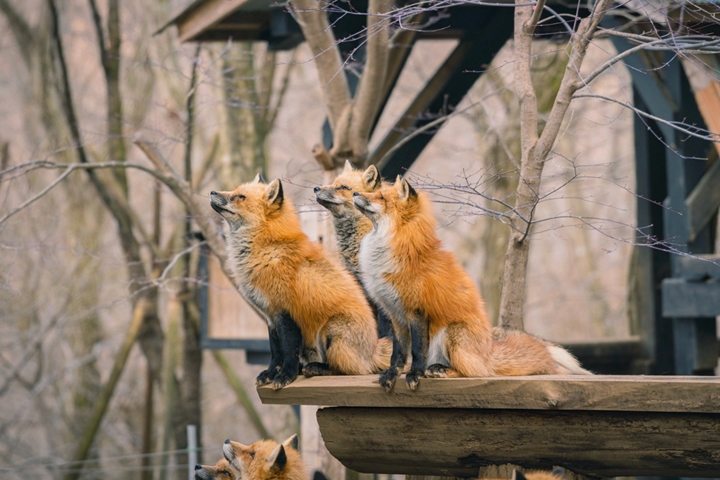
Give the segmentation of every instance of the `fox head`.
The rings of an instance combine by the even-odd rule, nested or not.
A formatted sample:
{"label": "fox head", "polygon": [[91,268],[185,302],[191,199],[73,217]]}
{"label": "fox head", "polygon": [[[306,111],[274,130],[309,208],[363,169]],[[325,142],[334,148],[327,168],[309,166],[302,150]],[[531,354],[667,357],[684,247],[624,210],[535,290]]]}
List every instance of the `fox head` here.
{"label": "fox head", "polygon": [[405,180],[398,176],[394,185],[386,185],[377,191],[369,193],[354,192],[353,200],[356,208],[363,214],[368,217],[375,226],[383,222],[388,222],[394,225],[401,225],[411,220],[422,212],[425,199]]}
{"label": "fox head", "polygon": [[298,451],[298,435],[293,435],[282,443],[269,440],[259,440],[247,446],[227,439],[223,446],[223,453],[225,458],[237,473],[240,480],[260,480],[287,479],[290,473],[303,473],[305,469]]}
{"label": "fox head", "polygon": [[217,462],[214,466],[202,465],[195,465],[195,478],[198,480],[239,480],[233,471],[228,461],[223,458]]}
{"label": "fox head", "polygon": [[373,164],[364,171],[354,169],[351,163],[346,160],[345,166],[343,172],[334,180],[332,184],[323,186],[316,186],[314,190],[318,202],[335,216],[354,214],[356,211],[353,205],[353,192],[359,192],[368,193],[376,191],[380,189],[382,185],[382,180],[378,170]]}
{"label": "fox head", "polygon": [[259,173],[252,182],[239,185],[235,190],[226,192],[210,191],[211,207],[225,219],[233,231],[245,226],[256,226],[261,225],[273,218],[281,216],[293,208],[285,200],[282,185],[279,179],[273,180],[270,184],[266,184]]}

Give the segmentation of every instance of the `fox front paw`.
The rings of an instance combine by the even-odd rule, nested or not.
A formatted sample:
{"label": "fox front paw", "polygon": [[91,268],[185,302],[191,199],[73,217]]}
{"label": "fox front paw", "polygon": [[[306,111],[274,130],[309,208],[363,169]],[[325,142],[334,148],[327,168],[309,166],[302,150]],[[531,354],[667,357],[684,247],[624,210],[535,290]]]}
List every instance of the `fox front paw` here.
{"label": "fox front paw", "polygon": [[449,376],[447,375],[448,367],[441,364],[433,364],[426,369],[425,373],[425,377],[430,378],[446,378]]}
{"label": "fox front paw", "polygon": [[398,369],[390,367],[392,368],[385,370],[380,373],[379,382],[382,387],[386,393],[390,393],[393,389],[396,381],[398,377]]}
{"label": "fox front paw", "polygon": [[256,386],[263,386],[273,382],[274,378],[278,375],[279,371],[279,367],[270,369],[270,368],[263,371],[256,377]]}
{"label": "fox front paw", "polygon": [[419,379],[424,376],[424,371],[417,369],[411,369],[406,375],[406,383],[408,388],[412,391],[416,391],[418,387],[419,383]]}
{"label": "fox front paw", "polygon": [[303,369],[302,372],[305,377],[309,377],[330,375],[331,373],[329,366],[327,364],[318,362],[308,363]]}
{"label": "fox front paw", "polygon": [[297,377],[297,375],[292,375],[281,372],[279,372],[272,381],[272,387],[274,390],[278,390],[288,385],[294,381]]}

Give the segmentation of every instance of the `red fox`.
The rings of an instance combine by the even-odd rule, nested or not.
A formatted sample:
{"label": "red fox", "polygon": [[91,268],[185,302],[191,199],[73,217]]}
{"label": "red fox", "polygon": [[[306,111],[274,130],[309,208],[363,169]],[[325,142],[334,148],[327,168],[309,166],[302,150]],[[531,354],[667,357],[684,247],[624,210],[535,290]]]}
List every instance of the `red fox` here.
{"label": "red fox", "polygon": [[228,461],[223,458],[217,462],[214,466],[202,465],[195,465],[195,478],[198,480],[234,480],[238,479]]}
{"label": "red fox", "polygon": [[346,160],[344,171],[329,185],[317,186],[314,189],[318,203],[329,210],[333,218],[333,223],[336,234],[338,247],[344,266],[352,273],[363,288],[378,322],[378,334],[380,338],[392,338],[393,334],[392,324],[386,313],[375,304],[367,293],[360,276],[358,257],[360,242],[372,229],[372,224],[369,219],[358,211],[353,205],[353,191],[368,193],[378,190],[383,183],[377,168],[373,165],[364,171],[353,169],[352,164]]}
{"label": "red fox", "polygon": [[307,480],[306,468],[298,451],[298,435],[293,435],[282,443],[269,440],[259,440],[247,446],[227,439],[223,446],[223,453],[226,460],[232,467],[238,479],[245,480]]}
{"label": "red fox", "polygon": [[256,378],[259,386],[270,383],[276,390],[294,381],[298,374],[301,350],[308,362],[303,369],[305,376],[336,374],[358,375],[376,373],[388,367],[392,347],[389,339],[378,339],[374,317],[360,286],[351,275],[333,258],[326,255],[321,246],[309,240],[302,230],[292,202],[284,197],[282,183],[277,179],[266,185],[259,176],[252,182],[241,185],[231,192],[211,192],[211,206],[226,220],[228,227],[227,237],[231,266],[242,294],[265,314],[269,329],[272,364]]}
{"label": "red fox", "polygon": [[436,232],[431,203],[423,192],[417,193],[407,181],[399,178],[394,185],[387,185],[373,193],[354,192],[354,205],[373,222],[373,229],[361,242],[359,261],[363,282],[371,295],[391,316],[398,340],[395,345],[400,351],[393,351],[390,368],[380,374],[380,383],[387,392],[391,390],[404,365],[409,336],[412,362],[405,379],[409,388],[415,390],[421,377],[464,377],[572,373],[587,373],[567,351],[520,332],[502,333],[493,341],[493,331],[488,320],[483,299],[470,278],[449,252],[442,250]]}

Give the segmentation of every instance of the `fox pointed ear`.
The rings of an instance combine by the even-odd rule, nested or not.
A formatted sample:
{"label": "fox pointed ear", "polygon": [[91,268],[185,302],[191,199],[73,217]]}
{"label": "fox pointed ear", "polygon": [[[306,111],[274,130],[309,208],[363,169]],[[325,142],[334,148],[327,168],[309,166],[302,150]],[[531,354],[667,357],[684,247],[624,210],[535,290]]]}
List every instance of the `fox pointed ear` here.
{"label": "fox pointed ear", "polygon": [[525,476],[522,472],[518,470],[514,470],[512,475],[511,480],[527,480]]}
{"label": "fox pointed ear", "polygon": [[368,190],[373,191],[377,189],[381,186],[381,178],[378,170],[375,165],[370,165],[363,173],[362,179],[364,185]]}
{"label": "fox pointed ear", "polygon": [[350,161],[346,159],[342,173],[343,174],[351,172],[353,170],[353,166],[351,162]]}
{"label": "fox pointed ear", "polygon": [[413,187],[404,179],[400,179],[398,187],[399,194],[401,199],[406,201],[409,199],[417,197],[417,193]]}
{"label": "fox pointed ear", "polygon": [[251,183],[255,184],[259,183],[261,184],[265,184],[266,182],[265,180],[260,173],[257,173],[252,182]]}
{"label": "fox pointed ear", "polygon": [[284,447],[281,443],[274,449],[268,457],[266,464],[268,470],[282,471],[287,463],[287,458]]}
{"label": "fox pointed ear", "polygon": [[298,450],[298,434],[294,434],[291,436],[283,442],[282,443],[283,446],[287,448],[292,448],[296,450]]}
{"label": "fox pointed ear", "polygon": [[282,204],[284,197],[284,195],[281,181],[278,179],[276,179],[271,182],[267,188],[267,199],[270,204],[276,204],[279,208]]}

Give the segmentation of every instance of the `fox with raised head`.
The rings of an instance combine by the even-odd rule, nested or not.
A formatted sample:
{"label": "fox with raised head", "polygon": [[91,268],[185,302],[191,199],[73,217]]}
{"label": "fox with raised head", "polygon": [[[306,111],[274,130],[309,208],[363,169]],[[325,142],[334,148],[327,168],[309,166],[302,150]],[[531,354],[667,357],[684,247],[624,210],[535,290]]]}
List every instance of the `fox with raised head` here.
{"label": "fox with raised head", "polygon": [[307,470],[298,450],[298,435],[293,435],[282,443],[271,440],[259,440],[247,446],[227,439],[223,446],[223,453],[226,460],[239,480],[307,480]]}
{"label": "fox with raised head", "polygon": [[214,465],[195,465],[194,477],[198,480],[240,480],[239,476],[236,476],[229,462],[224,457]]}
{"label": "fox with raised head", "polygon": [[295,380],[298,374],[301,354],[307,362],[302,371],[307,376],[337,374],[355,375],[376,373],[388,367],[392,347],[389,339],[378,339],[374,317],[361,288],[355,279],[334,258],[327,255],[319,244],[310,241],[303,231],[291,200],[285,197],[280,179],[266,185],[258,175],[253,182],[240,185],[232,192],[211,192],[211,205],[228,223],[227,237],[230,266],[242,295],[265,315],[269,330],[271,353],[271,365],[257,377],[257,385],[271,384],[276,389],[281,388]]}
{"label": "fox with raised head", "polygon": [[391,316],[398,340],[394,345],[390,368],[380,374],[380,383],[387,392],[391,390],[405,363],[408,346],[412,355],[412,362],[406,377],[408,388],[415,390],[421,377],[467,377],[575,373],[587,373],[568,352],[561,348],[520,332],[494,332],[488,320],[484,302],[473,282],[450,253],[442,249],[436,231],[431,202],[423,192],[418,192],[405,180],[399,177],[394,185],[386,185],[372,193],[354,192],[354,205],[373,223],[373,229],[361,242],[359,261],[363,282],[369,293]]}
{"label": "fox with raised head", "polygon": [[314,190],[318,203],[324,207],[331,213],[339,252],[344,265],[355,277],[363,288],[369,301],[377,320],[379,338],[387,337],[392,338],[393,332],[391,321],[387,315],[372,299],[367,293],[360,275],[358,256],[360,242],[372,229],[372,224],[368,218],[357,210],[353,203],[353,192],[371,193],[379,189],[383,183],[377,168],[373,164],[365,170],[354,169],[351,163],[346,160],[344,170],[330,185],[316,186]]}

